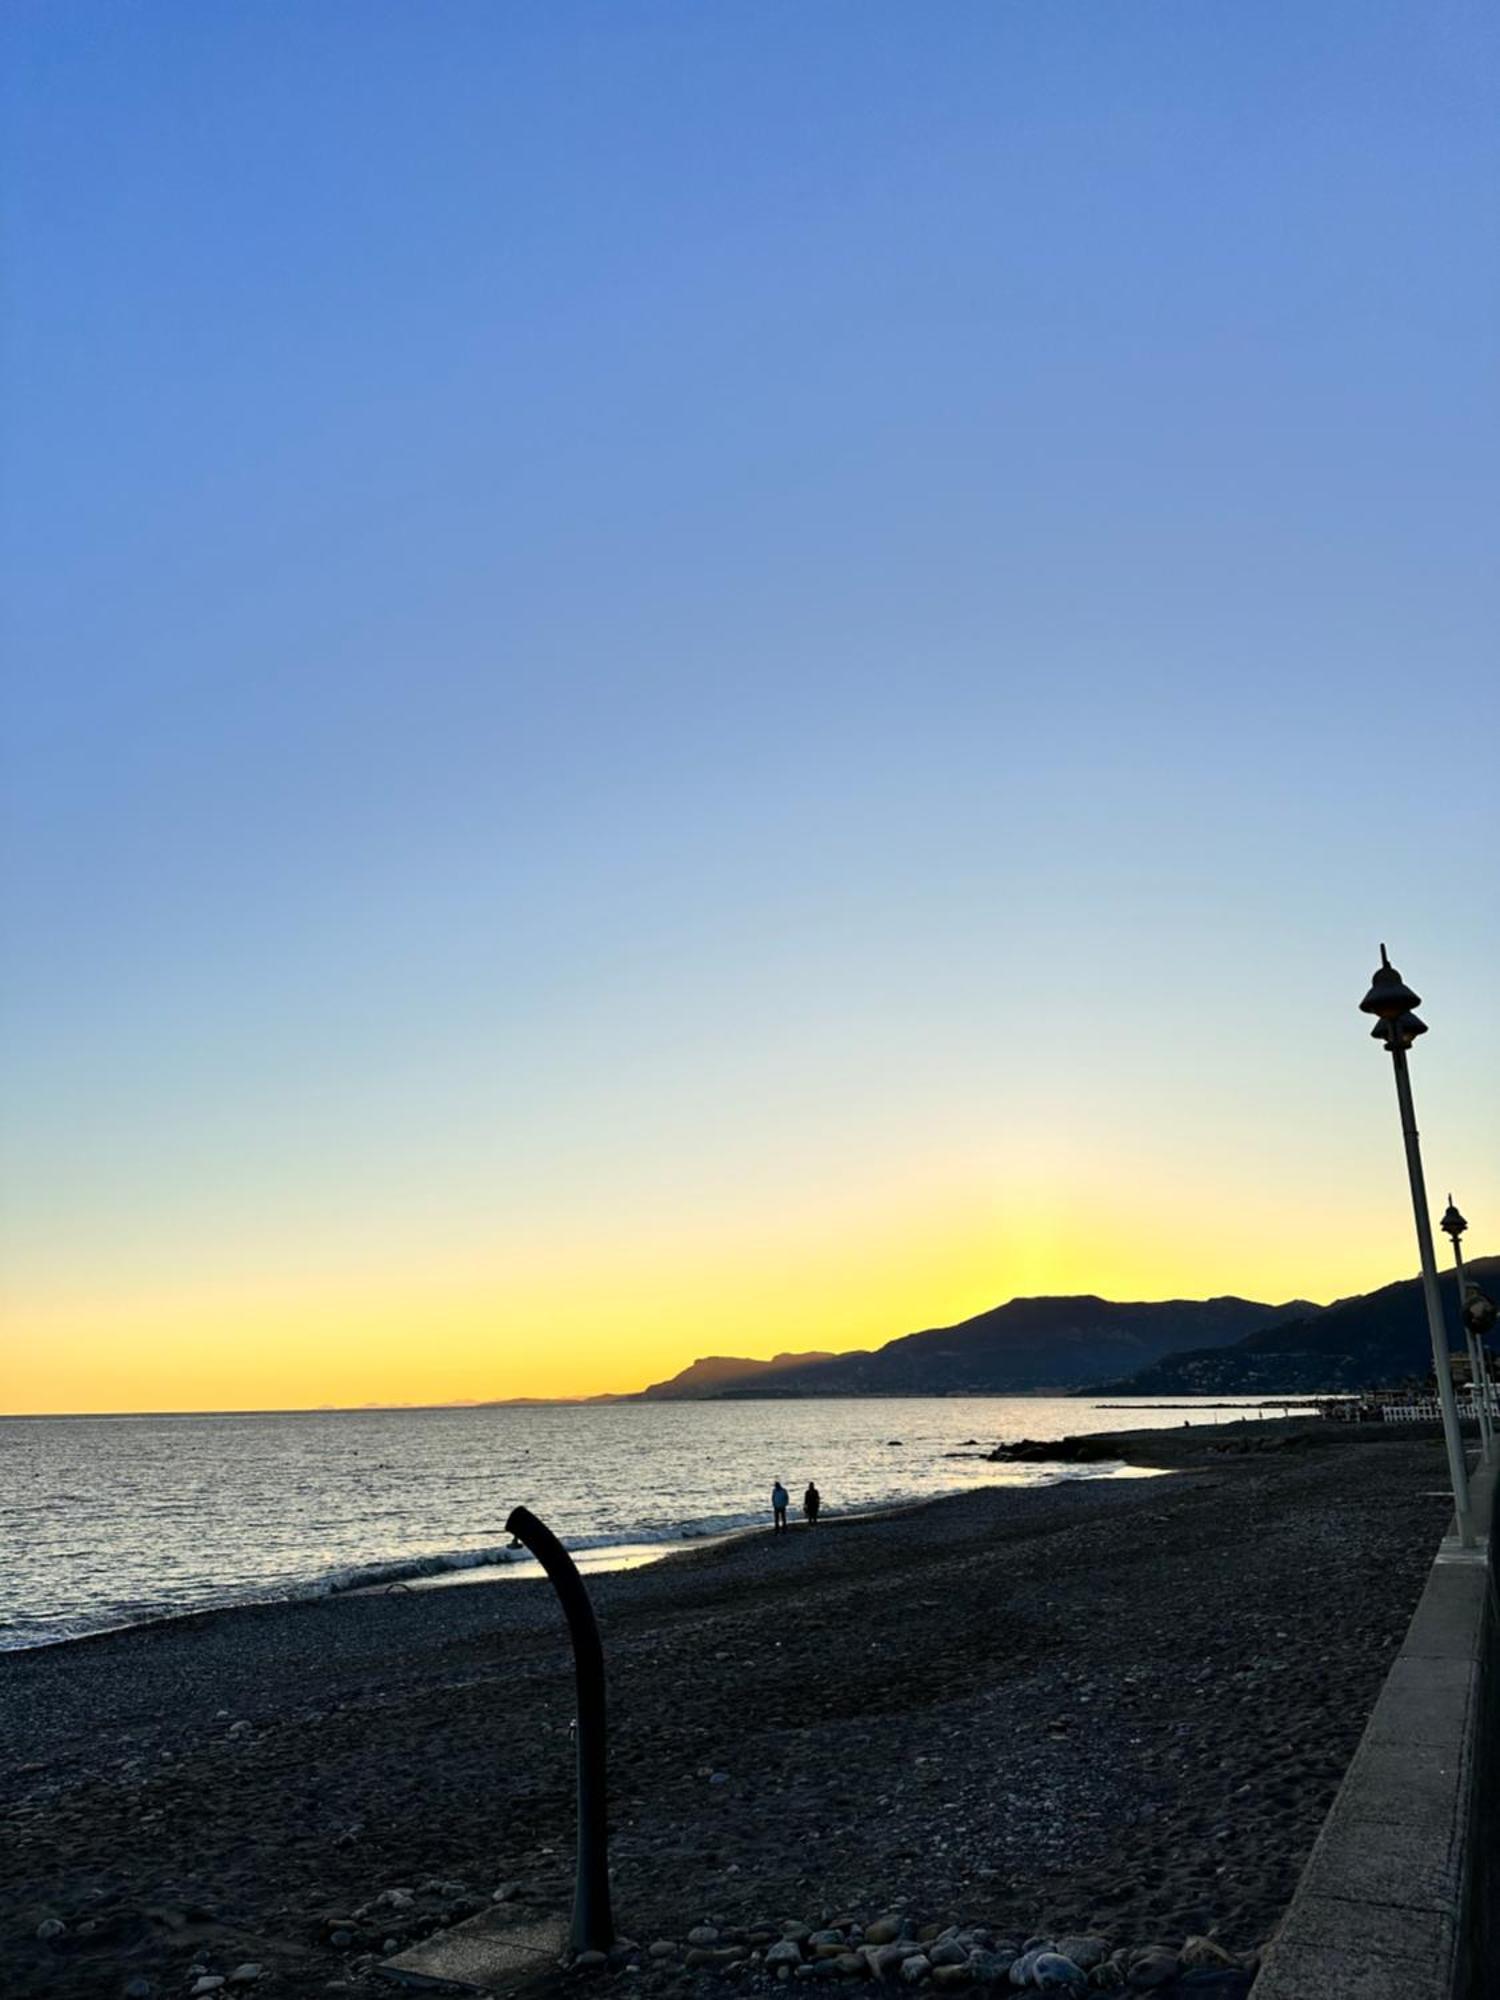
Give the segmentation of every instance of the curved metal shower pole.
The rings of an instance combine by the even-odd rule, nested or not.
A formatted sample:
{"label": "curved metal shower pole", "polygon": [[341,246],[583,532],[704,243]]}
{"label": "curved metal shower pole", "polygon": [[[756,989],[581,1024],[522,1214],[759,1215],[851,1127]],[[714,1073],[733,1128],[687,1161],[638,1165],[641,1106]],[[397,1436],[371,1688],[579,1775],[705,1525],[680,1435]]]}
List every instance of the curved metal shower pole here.
{"label": "curved metal shower pole", "polygon": [[555,1589],[567,1619],[574,1651],[577,1693],[577,1762],[578,1830],[575,1898],[570,1941],[575,1952],[590,1950],[608,1951],[615,1942],[608,1868],[607,1831],[605,1686],[602,1648],[593,1609],[579,1573],[571,1557],[549,1528],[526,1508],[518,1506],[507,1519],[505,1530],[525,1545],[543,1566]]}

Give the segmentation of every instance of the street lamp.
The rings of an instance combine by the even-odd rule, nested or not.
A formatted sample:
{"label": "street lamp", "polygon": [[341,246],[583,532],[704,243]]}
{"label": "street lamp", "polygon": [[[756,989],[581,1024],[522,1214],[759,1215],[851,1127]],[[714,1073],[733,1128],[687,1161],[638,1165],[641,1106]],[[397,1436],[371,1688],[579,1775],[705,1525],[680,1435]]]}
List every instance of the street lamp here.
{"label": "street lamp", "polygon": [[1493,1385],[1488,1378],[1488,1351],[1485,1344],[1500,1314],[1493,1300],[1476,1285],[1468,1283],[1461,1315],[1467,1331],[1472,1335],[1486,1369],[1486,1387],[1490,1393],[1492,1421],[1494,1416],[1493,1401]]}
{"label": "street lamp", "polygon": [[1483,1455],[1487,1458],[1491,1449],[1492,1433],[1488,1373],[1483,1347],[1475,1327],[1466,1310],[1468,1291],[1460,1240],[1467,1227],[1466,1220],[1455,1206],[1450,1192],[1446,1209],[1438,1224],[1451,1241],[1455,1265],[1459,1320],[1467,1343],[1474,1402],[1480,1430]]}
{"label": "street lamp", "polygon": [[1434,1249],[1406,1053],[1416,1038],[1428,1031],[1415,1012],[1421,998],[1406,985],[1389,961],[1382,943],[1380,965],[1359,1008],[1378,1017],[1371,1036],[1384,1044],[1392,1058],[1419,1252],[1424,1297],[1453,1496],[1459,1544],[1465,1549],[1475,1546],[1468,1500],[1466,1467],[1438,1286]]}

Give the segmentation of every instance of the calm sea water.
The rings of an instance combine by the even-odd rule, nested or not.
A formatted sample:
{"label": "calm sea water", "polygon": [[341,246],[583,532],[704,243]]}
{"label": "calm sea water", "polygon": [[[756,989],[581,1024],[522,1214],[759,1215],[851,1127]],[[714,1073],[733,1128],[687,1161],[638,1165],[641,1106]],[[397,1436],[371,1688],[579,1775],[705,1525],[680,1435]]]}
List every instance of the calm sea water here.
{"label": "calm sea water", "polygon": [[503,1565],[529,1568],[507,1549],[502,1524],[513,1505],[527,1504],[595,1565],[616,1564],[763,1520],[770,1484],[779,1476],[797,1498],[814,1477],[830,1514],[987,1484],[1047,1484],[1059,1477],[1117,1477],[1119,1467],[1002,1466],[948,1454],[1003,1440],[1182,1422],[1183,1411],[1073,1400],[979,1398],[297,1413],[293,1414],[0,1419],[0,1649],[22,1647],[216,1606],[309,1595]]}

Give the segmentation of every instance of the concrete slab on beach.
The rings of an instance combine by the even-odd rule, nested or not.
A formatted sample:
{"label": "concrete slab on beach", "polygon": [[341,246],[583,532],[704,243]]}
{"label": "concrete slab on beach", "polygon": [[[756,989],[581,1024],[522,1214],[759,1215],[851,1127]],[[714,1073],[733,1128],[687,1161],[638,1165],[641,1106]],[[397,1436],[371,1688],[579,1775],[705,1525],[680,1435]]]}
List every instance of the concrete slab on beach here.
{"label": "concrete slab on beach", "polygon": [[497,1906],[399,1953],[377,1967],[381,1978],[413,1990],[511,1992],[528,1984],[537,1976],[555,1971],[567,1948],[567,1927],[563,1920],[521,1916],[509,1908]]}

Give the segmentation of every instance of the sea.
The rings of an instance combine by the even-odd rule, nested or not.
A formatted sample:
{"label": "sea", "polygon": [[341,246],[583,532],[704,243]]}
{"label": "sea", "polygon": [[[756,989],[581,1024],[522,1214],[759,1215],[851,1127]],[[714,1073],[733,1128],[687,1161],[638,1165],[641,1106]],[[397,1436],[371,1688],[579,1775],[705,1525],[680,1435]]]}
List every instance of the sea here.
{"label": "sea", "polygon": [[990,1398],[745,1400],[731,1402],[22,1418],[0,1420],[0,1650],[32,1647],[220,1607],[368,1589],[403,1589],[538,1573],[529,1555],[509,1545],[503,1522],[518,1503],[541,1515],[588,1569],[624,1567],[767,1521],[771,1482],[781,1479],[797,1503],[809,1479],[817,1481],[827,1518],[976,1487],[1133,1476],[1125,1465],[989,1464],[982,1454],[996,1442],[1215,1420],[1257,1404]]}

